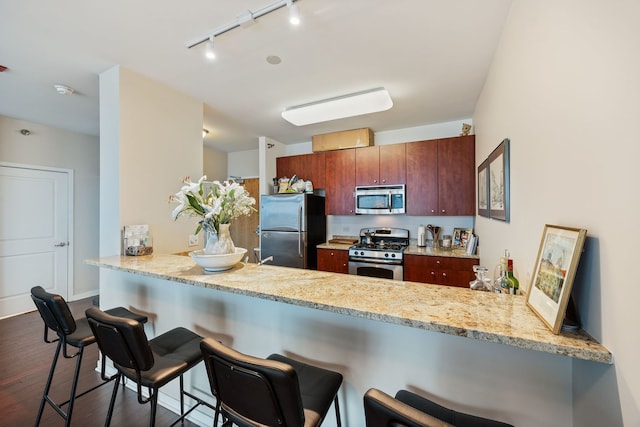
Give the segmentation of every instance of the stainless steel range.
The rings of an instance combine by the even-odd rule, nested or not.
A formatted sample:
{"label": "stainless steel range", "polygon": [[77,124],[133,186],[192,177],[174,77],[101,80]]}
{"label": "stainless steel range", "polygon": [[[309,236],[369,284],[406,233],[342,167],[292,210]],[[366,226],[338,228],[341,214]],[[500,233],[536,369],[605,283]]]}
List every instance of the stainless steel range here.
{"label": "stainless steel range", "polygon": [[403,251],[409,244],[409,230],[396,228],[364,228],[360,230],[360,242],[349,249],[349,274],[390,279],[397,280],[403,280]]}

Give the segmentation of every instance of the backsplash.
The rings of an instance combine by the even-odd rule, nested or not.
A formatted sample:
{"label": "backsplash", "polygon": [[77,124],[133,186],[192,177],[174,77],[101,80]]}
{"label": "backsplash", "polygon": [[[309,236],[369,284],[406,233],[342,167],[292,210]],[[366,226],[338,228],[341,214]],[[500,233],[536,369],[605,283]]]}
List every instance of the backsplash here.
{"label": "backsplash", "polygon": [[408,229],[410,233],[410,240],[414,241],[417,237],[418,226],[430,224],[441,227],[442,229],[441,235],[448,234],[452,234],[454,228],[474,228],[474,217],[470,216],[463,216],[459,217],[449,216],[429,216],[425,217],[419,216],[397,215],[365,215],[343,216],[333,216],[331,215],[327,217],[327,240],[331,239],[334,235],[345,236],[358,236],[361,228],[372,227],[391,227]]}

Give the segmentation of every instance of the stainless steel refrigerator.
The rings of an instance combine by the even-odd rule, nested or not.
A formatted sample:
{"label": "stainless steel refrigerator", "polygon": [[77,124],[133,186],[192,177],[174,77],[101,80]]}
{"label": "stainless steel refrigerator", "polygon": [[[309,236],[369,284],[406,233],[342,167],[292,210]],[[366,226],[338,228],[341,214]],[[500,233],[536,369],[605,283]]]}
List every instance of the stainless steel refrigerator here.
{"label": "stainless steel refrigerator", "polygon": [[325,198],[318,195],[303,193],[262,195],[260,201],[260,254],[262,259],[272,256],[273,260],[269,264],[291,267],[311,269],[317,269],[317,251],[316,246],[326,241],[326,231]]}

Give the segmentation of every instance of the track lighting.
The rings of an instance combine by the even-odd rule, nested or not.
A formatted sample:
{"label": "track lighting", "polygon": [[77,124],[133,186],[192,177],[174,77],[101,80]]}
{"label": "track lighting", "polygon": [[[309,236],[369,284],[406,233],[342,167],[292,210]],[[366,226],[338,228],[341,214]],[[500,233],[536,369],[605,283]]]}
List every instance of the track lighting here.
{"label": "track lighting", "polygon": [[289,20],[292,25],[299,25],[301,21],[300,18],[299,10],[297,5],[293,3],[293,0],[288,0],[287,2],[287,6],[289,10]]}
{"label": "track lighting", "polygon": [[[230,22],[214,30],[208,34],[188,42],[185,46],[189,49],[204,43],[211,44],[211,50],[213,47],[213,38],[219,36],[240,26],[244,27],[249,26],[254,23],[256,19],[286,6],[289,11],[289,20],[292,25],[299,25],[300,21],[300,15],[296,2],[300,0],[278,0],[256,11],[245,11]],[[207,52],[207,57],[209,60],[209,55]]]}
{"label": "track lighting", "polygon": [[214,37],[212,35],[206,43],[205,48],[205,56],[208,61],[213,61],[216,57],[214,49],[214,40],[213,42]]}

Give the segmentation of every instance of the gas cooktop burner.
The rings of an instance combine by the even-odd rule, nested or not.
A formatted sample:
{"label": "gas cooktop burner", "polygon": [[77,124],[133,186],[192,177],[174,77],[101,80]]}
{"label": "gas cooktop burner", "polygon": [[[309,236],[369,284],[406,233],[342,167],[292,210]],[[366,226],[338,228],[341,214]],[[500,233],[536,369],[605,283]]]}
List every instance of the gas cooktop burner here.
{"label": "gas cooktop burner", "polygon": [[352,246],[357,249],[385,250],[388,251],[398,251],[403,250],[404,246],[400,244],[388,243],[385,242],[381,243],[362,243]]}
{"label": "gas cooktop burner", "polygon": [[404,229],[388,228],[363,228],[360,232],[360,242],[349,249],[349,255],[351,260],[360,259],[393,259],[399,261],[403,258],[402,253],[409,243],[409,231]]}

